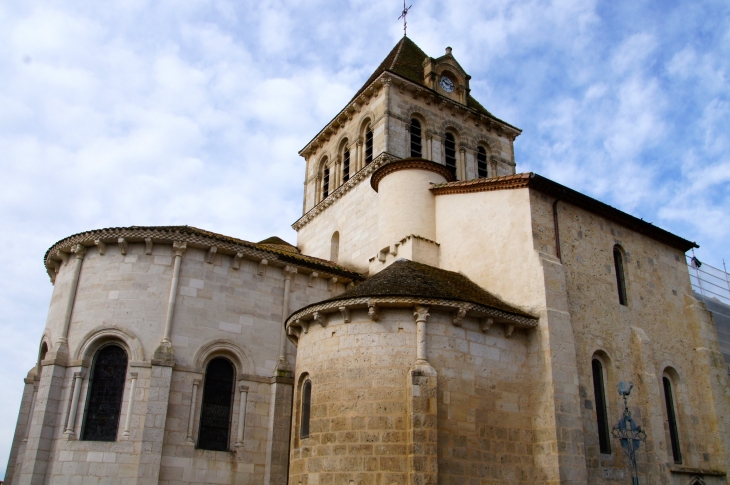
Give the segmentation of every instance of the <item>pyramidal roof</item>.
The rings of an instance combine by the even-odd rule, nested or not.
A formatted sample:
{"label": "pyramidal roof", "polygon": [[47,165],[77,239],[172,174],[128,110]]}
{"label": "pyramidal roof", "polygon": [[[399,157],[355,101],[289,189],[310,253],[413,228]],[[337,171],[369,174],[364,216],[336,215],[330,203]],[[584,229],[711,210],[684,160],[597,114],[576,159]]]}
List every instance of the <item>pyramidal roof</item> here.
{"label": "pyramidal roof", "polygon": [[[408,37],[404,36],[393,48],[382,62],[353,97],[352,99],[356,98],[374,81],[383,73],[387,71],[400,76],[425,87],[427,87],[424,81],[424,70],[423,63],[429,56]],[[493,115],[469,94],[467,101],[467,107],[491,116]]]}

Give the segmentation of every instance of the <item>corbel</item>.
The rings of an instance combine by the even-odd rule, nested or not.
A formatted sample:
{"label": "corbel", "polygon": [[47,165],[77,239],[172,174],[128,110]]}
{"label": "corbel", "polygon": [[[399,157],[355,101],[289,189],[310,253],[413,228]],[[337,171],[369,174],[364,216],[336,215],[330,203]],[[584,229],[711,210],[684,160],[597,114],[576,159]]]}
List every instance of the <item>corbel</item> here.
{"label": "corbel", "polygon": [[207,254],[206,261],[208,264],[212,264],[215,256],[217,252],[217,247],[215,246],[211,246]]}
{"label": "corbel", "polygon": [[315,283],[315,281],[319,276],[318,272],[314,271],[309,275],[308,287],[313,287]]}
{"label": "corbel", "polygon": [[338,278],[335,276],[334,276],[328,280],[328,291],[335,291],[336,287],[336,282],[337,284]]}
{"label": "corbel", "polygon": [[265,273],[265,269],[268,264],[268,260],[266,259],[261,259],[261,261],[259,262],[257,274],[260,275],[264,275]]}
{"label": "corbel", "polygon": [[482,332],[487,333],[490,327],[493,325],[494,321],[492,318],[485,318],[480,321],[480,327]]}
{"label": "corbel", "polygon": [[145,238],[146,252],[147,255],[151,255],[152,254],[153,244],[152,240],[150,237],[146,237],[148,238]]}
{"label": "corbel", "polygon": [[323,314],[319,312],[314,312],[313,317],[313,321],[319,324],[323,327],[327,326],[326,325],[326,320]]}
{"label": "corbel", "polygon": [[303,333],[306,334],[308,333],[309,324],[310,323],[306,321],[302,321],[299,319],[296,320],[296,325],[299,325],[302,329]]}
{"label": "corbel", "polygon": [[243,257],[243,253],[239,252],[234,256],[232,267],[232,268],[238,270],[240,267],[240,263]]}
{"label": "corbel", "polygon": [[445,105],[446,104],[444,100],[439,100],[437,105],[437,109],[442,112]]}
{"label": "corbel", "polygon": [[[60,264],[58,261],[54,260],[50,260],[50,263],[52,266],[51,270],[52,269],[56,275],[59,273],[60,269]],[[55,280],[55,275],[54,278]]]}
{"label": "corbel", "polygon": [[392,245],[391,245],[389,249],[390,255],[395,256],[397,256],[398,252],[398,247],[400,244],[401,243],[396,243]]}
{"label": "corbel", "polygon": [[505,338],[510,338],[512,335],[514,331],[515,325],[513,324],[507,324],[505,327]]}
{"label": "corbel", "polygon": [[378,306],[373,301],[369,301],[368,304],[368,314],[371,320],[374,321],[379,321],[380,317],[380,312]]}
{"label": "corbel", "polygon": [[128,246],[128,242],[125,238],[121,237],[123,238],[118,238],[118,242],[120,249],[120,251],[122,255],[126,255],[127,254]]}
{"label": "corbel", "polygon": [[351,322],[351,318],[350,311],[347,307],[343,306],[342,306],[338,308],[340,309],[339,310],[342,314],[344,323],[349,323]]}
{"label": "corbel", "polygon": [[56,256],[62,261],[64,265],[67,265],[69,260],[69,254],[59,250],[58,252],[57,250]]}
{"label": "corbel", "polygon": [[350,281],[347,285],[346,287],[348,290],[353,288],[355,287],[355,283],[354,281]]}
{"label": "corbel", "polygon": [[105,255],[106,249],[106,245],[102,240],[98,239],[94,241],[94,242],[98,249],[99,254],[101,255]]}
{"label": "corbel", "polygon": [[463,319],[467,312],[466,308],[460,307],[453,317],[452,322],[455,326],[457,326],[461,327],[462,325]]}

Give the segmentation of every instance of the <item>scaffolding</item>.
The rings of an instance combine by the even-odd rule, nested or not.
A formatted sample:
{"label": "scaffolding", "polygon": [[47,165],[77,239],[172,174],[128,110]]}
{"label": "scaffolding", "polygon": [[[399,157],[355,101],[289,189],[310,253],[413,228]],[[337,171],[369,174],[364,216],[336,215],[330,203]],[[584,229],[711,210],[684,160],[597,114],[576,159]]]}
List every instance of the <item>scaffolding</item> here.
{"label": "scaffolding", "polygon": [[708,264],[699,262],[693,255],[687,257],[688,267],[692,287],[695,297],[706,305],[707,309],[712,313],[717,333],[720,350],[723,355],[728,366],[728,374],[730,374],[730,275],[723,259],[723,269],[716,268]]}

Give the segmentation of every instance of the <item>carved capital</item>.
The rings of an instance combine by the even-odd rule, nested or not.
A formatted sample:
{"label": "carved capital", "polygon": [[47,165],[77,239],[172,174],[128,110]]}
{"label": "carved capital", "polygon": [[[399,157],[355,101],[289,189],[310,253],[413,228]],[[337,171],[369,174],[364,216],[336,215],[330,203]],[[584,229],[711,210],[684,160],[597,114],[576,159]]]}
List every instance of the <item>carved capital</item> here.
{"label": "carved capital", "polygon": [[129,378],[133,379],[137,379],[138,377],[138,373],[136,372],[129,372],[128,375]]}
{"label": "carved capital", "polygon": [[179,257],[181,257],[184,252],[185,252],[187,248],[187,244],[186,242],[174,241],[173,244],[173,248],[174,256]]}
{"label": "carved capital", "polygon": [[426,322],[429,316],[430,316],[429,312],[429,308],[431,308],[427,306],[417,305],[414,308],[413,316],[417,323],[422,322]]}
{"label": "carved capital", "polygon": [[294,266],[290,265],[286,265],[283,271],[284,279],[287,280],[291,280],[294,274],[298,273],[298,269]]}
{"label": "carved capital", "polygon": [[249,388],[249,386],[241,384],[240,386],[239,384],[239,391],[242,392],[248,392]]}
{"label": "carved capital", "polygon": [[74,246],[73,250],[72,250],[75,255],[76,259],[78,259],[82,260],[84,258],[87,253],[87,248],[80,244],[78,244]]}

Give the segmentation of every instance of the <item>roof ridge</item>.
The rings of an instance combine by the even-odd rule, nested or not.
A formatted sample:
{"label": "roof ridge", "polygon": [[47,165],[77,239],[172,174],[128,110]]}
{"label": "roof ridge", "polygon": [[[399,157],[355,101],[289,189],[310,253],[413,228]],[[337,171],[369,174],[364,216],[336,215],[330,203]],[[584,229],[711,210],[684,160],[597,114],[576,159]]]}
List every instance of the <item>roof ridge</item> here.
{"label": "roof ridge", "polygon": [[398,49],[394,56],[391,64],[390,67],[386,68],[387,69],[393,69],[402,51],[404,43],[407,38],[405,35],[398,43],[397,45]]}

